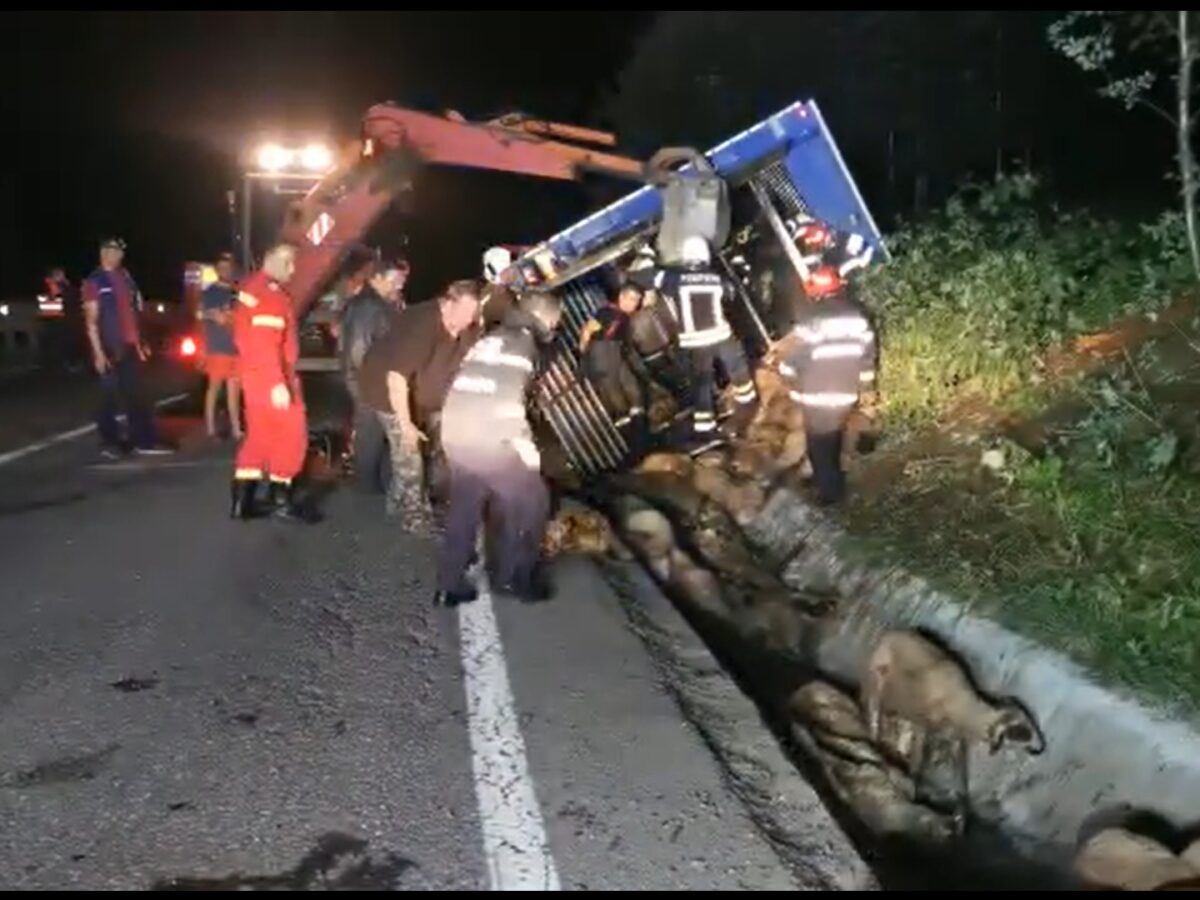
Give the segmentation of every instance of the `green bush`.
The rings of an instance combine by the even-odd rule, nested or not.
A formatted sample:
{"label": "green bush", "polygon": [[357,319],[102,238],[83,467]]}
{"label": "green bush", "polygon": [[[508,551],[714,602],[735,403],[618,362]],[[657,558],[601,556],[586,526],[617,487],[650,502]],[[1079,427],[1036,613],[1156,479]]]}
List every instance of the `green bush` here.
{"label": "green bush", "polygon": [[967,441],[926,460],[929,445],[917,440],[911,466],[852,521],[855,531],[885,543],[909,565],[990,613],[1119,682],[1194,712],[1200,705],[1200,474],[1200,430],[1194,408],[1200,389],[1200,321],[1191,320],[1133,347],[1100,371],[1052,385],[1041,363],[1050,347],[1082,332],[1102,331],[1128,314],[1151,317],[1193,284],[1182,217],[1172,212],[1146,225],[1125,226],[1041,204],[1036,179],[1020,176],[966,189],[932,220],[900,231],[891,241],[895,260],[863,281],[864,298],[878,316],[881,333],[881,394],[892,432],[943,422],[962,404],[985,402],[993,411],[1022,413],[1046,426],[1038,453],[1002,440],[999,464],[983,467]]}
{"label": "green bush", "polygon": [[1040,203],[1039,182],[1031,175],[1016,175],[965,188],[932,219],[917,226],[902,227],[889,241],[895,260],[864,280],[863,297],[878,316],[882,339],[880,393],[890,418],[915,423],[932,420],[954,403],[972,399],[1018,405],[1040,384],[1038,360],[1047,348],[1072,335],[1101,328],[1123,314],[1159,310],[1189,278],[1184,230],[1178,214],[1165,215],[1152,224],[1129,229],[1084,213],[1061,211]]}

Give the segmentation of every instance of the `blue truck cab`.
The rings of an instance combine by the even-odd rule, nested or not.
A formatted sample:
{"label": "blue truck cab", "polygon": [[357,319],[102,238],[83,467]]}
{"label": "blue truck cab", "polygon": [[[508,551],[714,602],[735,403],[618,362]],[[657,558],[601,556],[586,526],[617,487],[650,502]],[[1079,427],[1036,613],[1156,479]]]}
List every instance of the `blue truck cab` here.
{"label": "blue truck cab", "polygon": [[[584,475],[613,470],[628,462],[628,447],[586,380],[579,373],[578,333],[591,314],[606,301],[619,272],[639,246],[653,240],[663,216],[663,191],[647,184],[530,248],[516,262],[518,286],[554,291],[563,303],[563,319],[554,354],[538,387],[538,408],[565,452],[571,466]],[[716,261],[734,276],[733,258],[774,258],[794,267],[796,278],[804,268],[787,232],[786,222],[808,217],[841,232],[857,233],[872,247],[875,264],[889,256],[878,228],[848,170],[816,102],[796,102],[719,144],[703,156],[728,187],[731,211],[731,237],[724,247],[714,248]],[[751,291],[739,283],[738,310],[730,310],[731,322],[753,357],[759,355],[783,334]],[[684,174],[694,168],[690,163],[678,170]]]}

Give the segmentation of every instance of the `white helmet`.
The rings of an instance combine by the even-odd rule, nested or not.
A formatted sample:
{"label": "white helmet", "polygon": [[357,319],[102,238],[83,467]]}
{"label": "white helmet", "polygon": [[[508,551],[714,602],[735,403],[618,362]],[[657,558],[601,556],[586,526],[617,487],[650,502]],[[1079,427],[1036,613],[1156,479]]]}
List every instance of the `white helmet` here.
{"label": "white helmet", "polygon": [[483,270],[487,281],[493,284],[499,283],[501,273],[511,266],[513,259],[511,251],[505,247],[497,246],[487,250],[483,257]]}
{"label": "white helmet", "polygon": [[681,259],[685,264],[696,265],[707,265],[710,261],[710,249],[707,240],[701,236],[693,235],[684,239],[681,248]]}

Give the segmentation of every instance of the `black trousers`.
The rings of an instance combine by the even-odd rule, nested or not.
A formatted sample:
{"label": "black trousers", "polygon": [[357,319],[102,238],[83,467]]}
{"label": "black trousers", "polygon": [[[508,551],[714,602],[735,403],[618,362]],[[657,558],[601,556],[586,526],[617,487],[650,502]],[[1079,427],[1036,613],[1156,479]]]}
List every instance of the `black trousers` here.
{"label": "black trousers", "polygon": [[605,409],[615,421],[637,411],[644,412],[646,407],[643,386],[630,367],[619,354],[597,352],[601,348],[590,348],[590,352],[583,359],[584,374],[595,390]]}
{"label": "black trousers", "polygon": [[842,463],[843,436],[849,410],[821,408],[803,406],[806,428],[807,452],[813,471],[813,480],[818,500],[825,504],[839,503],[844,497],[846,492],[846,481]]}
{"label": "black trousers", "polygon": [[479,526],[490,503],[488,521],[493,524],[497,555],[495,576],[498,587],[521,587],[529,584],[539,559],[549,508],[548,492],[539,472],[529,469],[515,452],[506,447],[474,448],[446,447],[450,473],[449,501],[438,565],[438,588],[443,591],[460,592],[468,587],[466,575],[475,547]]}
{"label": "black trousers", "polygon": [[121,430],[117,419],[118,411],[122,407],[127,417],[128,440],[135,448],[146,449],[155,447],[156,433],[151,403],[147,394],[142,373],[143,363],[139,360],[136,347],[129,344],[118,353],[109,355],[110,368],[100,378],[102,398],[97,420],[101,442],[110,448],[121,446]]}
{"label": "black trousers", "polygon": [[690,400],[690,384],[685,365],[678,358],[674,351],[667,349],[644,358],[647,371],[651,379],[667,390],[678,403],[687,404]]}
{"label": "black trousers", "polygon": [[450,491],[450,468],[441,439],[441,412],[425,413],[422,420],[422,429],[427,438],[422,448],[424,459],[423,471],[424,475],[423,487],[430,504],[436,510],[442,510],[449,501]]}
{"label": "black trousers", "polygon": [[729,338],[710,347],[684,348],[690,369],[694,428],[699,433],[716,431],[716,382],[715,361],[720,361],[739,401],[744,394],[752,400],[754,396],[753,382],[744,350],[735,338]]}
{"label": "black trousers", "polygon": [[360,402],[355,402],[353,421],[353,449],[355,478],[360,488],[371,494],[381,494],[386,492],[391,470],[388,437],[375,410]]}

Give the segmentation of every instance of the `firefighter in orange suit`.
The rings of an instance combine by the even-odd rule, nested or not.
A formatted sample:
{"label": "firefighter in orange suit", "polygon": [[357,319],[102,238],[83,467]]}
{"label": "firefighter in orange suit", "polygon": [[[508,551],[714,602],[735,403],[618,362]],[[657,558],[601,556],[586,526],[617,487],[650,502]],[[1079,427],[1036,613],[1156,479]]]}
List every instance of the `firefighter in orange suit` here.
{"label": "firefighter in orange suit", "polygon": [[295,248],[281,243],[267,253],[261,270],[255,273],[241,286],[233,318],[233,335],[237,350],[247,424],[246,435],[238,450],[232,493],[232,517],[244,519],[255,517],[254,498],[257,485],[264,480],[269,483],[269,512],[279,518],[302,519],[294,499],[293,482],[303,469],[307,448],[307,420],[296,367],[299,350],[297,323],[292,301],[285,287],[295,268]]}

